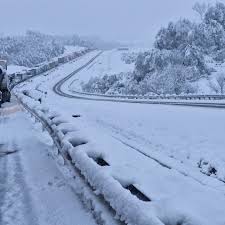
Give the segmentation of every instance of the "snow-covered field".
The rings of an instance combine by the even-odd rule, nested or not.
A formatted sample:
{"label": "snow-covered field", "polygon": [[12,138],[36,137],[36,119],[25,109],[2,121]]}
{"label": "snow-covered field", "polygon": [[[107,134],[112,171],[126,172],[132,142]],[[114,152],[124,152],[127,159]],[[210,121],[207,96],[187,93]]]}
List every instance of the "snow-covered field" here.
{"label": "snow-covered field", "polygon": [[[83,65],[99,52],[95,51],[88,54],[75,62],[66,64],[53,71],[46,76],[40,76],[16,88],[17,91],[38,89],[42,100],[42,105],[58,112],[79,130],[79,134],[88,140],[88,148],[84,145],[81,149],[92,154],[100,154],[111,165],[105,171],[125,185],[134,184],[153,201],[142,206],[151,214],[155,214],[166,224],[225,225],[224,207],[225,201],[225,172],[224,168],[225,156],[224,148],[225,144],[224,134],[225,130],[225,115],[223,109],[208,109],[168,106],[89,101],[67,98],[56,95],[52,90],[53,86],[64,77]],[[128,67],[121,66],[116,52],[101,54],[101,56],[89,66],[73,77],[67,88],[71,89],[71,82],[74,88],[79,89],[80,82],[87,80],[92,76],[103,75],[109,71],[113,73],[132,69],[132,65]],[[71,115],[80,115],[81,117],[75,118]],[[48,93],[43,95],[40,90]],[[32,95],[38,95],[36,90]],[[94,66],[98,64],[97,70]]]}

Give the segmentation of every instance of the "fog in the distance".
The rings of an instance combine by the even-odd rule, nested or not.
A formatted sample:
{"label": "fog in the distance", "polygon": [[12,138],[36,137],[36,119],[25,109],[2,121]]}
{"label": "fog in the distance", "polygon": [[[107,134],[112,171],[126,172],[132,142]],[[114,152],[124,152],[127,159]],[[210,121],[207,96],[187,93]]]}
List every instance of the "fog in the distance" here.
{"label": "fog in the distance", "polygon": [[[192,7],[196,0],[128,0],[54,0],[0,0],[1,8],[0,33],[5,34],[18,34],[23,33],[27,30],[30,29],[52,34],[70,34],[75,33],[81,35],[96,35],[107,40],[121,40],[150,42],[160,27],[167,24],[171,20],[176,20],[182,17],[187,17],[195,19],[196,16],[192,9]],[[212,1],[205,0],[205,2],[213,2]]]}

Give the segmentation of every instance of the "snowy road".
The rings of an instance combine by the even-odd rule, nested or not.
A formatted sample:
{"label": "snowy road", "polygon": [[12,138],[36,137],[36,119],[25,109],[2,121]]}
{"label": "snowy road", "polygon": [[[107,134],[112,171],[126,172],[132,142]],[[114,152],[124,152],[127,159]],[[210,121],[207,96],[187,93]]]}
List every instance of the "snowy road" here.
{"label": "snowy road", "polygon": [[145,104],[160,104],[164,105],[187,106],[197,107],[212,108],[225,108],[225,102],[222,95],[220,100],[216,99],[212,100],[207,99],[206,101],[207,97],[203,100],[196,96],[194,100],[190,99],[191,100],[178,99],[171,98],[165,99],[152,99],[145,96],[141,96],[105,95],[90,93],[86,93],[82,92],[82,83],[87,83],[90,78],[95,76],[102,77],[106,74],[118,74],[121,72],[130,72],[134,70],[134,64],[129,65],[122,61],[122,53],[115,50],[110,51],[101,52],[94,57],[89,61],[78,69],[72,72],[72,73],[65,77],[57,83],[55,85],[53,89],[59,95],[69,98],[73,98],[78,99],[95,101],[112,102],[132,103]]}
{"label": "snowy road", "polygon": [[76,195],[68,184],[68,178],[64,177],[57,167],[55,162],[52,158],[49,153],[53,147],[52,141],[46,132],[42,132],[40,126],[34,124],[25,112],[20,110],[11,114],[0,117],[0,130],[5,132],[0,132],[0,137],[1,143],[0,152],[11,150],[17,150],[17,152],[9,155],[0,156],[0,225],[60,225],[83,225],[93,225],[95,222],[90,213],[85,210],[80,200]]}
{"label": "snowy road", "polygon": [[[135,185],[153,201],[145,206],[150,212],[156,211],[162,221],[168,224],[174,224],[180,221],[190,221],[186,224],[225,225],[224,207],[225,201],[225,172],[224,168],[225,156],[224,148],[225,142],[223,135],[225,131],[225,116],[223,110],[179,107],[171,106],[146,105],[97,101],[84,101],[80,99],[73,99],[56,95],[52,90],[55,84],[90,61],[99,52],[92,52],[76,62],[64,65],[46,76],[40,76],[20,86],[16,90],[32,90],[36,89],[35,96],[38,92],[42,97],[42,104],[60,113],[68,120],[90,140],[93,151],[100,152],[111,166],[106,170],[122,183]],[[71,115],[80,115],[81,117],[75,118]],[[85,69],[81,71],[85,77]],[[41,95],[46,90],[47,94]],[[67,89],[64,84],[63,89]]]}

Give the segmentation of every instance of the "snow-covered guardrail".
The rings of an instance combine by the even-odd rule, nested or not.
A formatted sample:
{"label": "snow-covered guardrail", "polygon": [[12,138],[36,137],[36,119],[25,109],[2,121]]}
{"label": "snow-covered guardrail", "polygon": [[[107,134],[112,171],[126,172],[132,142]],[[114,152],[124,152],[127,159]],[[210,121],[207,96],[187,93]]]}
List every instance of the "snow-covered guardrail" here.
{"label": "snow-covered guardrail", "polygon": [[225,100],[225,95],[197,95],[193,94],[181,95],[127,95],[101,94],[85,92],[70,90],[70,91],[75,93],[77,94],[89,96],[98,97],[110,98],[129,99],[133,99],[152,100]]}
{"label": "snow-covered guardrail", "polygon": [[36,76],[58,67],[58,66],[71,61],[91,51],[91,49],[84,49],[77,52],[73,52],[62,56],[57,57],[48,62],[40,64],[33,68],[26,70],[22,72],[17,73],[9,74],[10,88],[11,89],[17,84],[27,80],[28,79]]}
{"label": "snow-covered guardrail", "polygon": [[[59,153],[61,163],[65,164],[69,161],[76,170],[78,170],[85,181],[91,188],[94,194],[100,198],[103,198],[107,204],[115,213],[115,217],[126,224],[133,225],[163,225],[160,219],[155,215],[154,211],[147,210],[150,206],[151,203],[143,202],[134,195],[109,173],[97,159],[101,157],[101,152],[93,148],[92,142],[90,138],[82,135],[80,131],[73,127],[63,118],[59,114],[50,112],[50,110],[42,106],[38,100],[31,97],[33,96],[26,93],[15,93],[19,100],[26,109],[42,123],[43,127],[47,129],[58,149],[57,155]],[[94,203],[92,201],[92,208]]]}

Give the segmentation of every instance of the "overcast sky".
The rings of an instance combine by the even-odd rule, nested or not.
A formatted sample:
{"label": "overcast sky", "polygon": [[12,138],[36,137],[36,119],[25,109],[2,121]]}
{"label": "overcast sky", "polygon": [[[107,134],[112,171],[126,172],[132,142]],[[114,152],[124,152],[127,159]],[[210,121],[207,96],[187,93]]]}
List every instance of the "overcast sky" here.
{"label": "overcast sky", "polygon": [[[158,29],[162,26],[167,24],[171,20],[175,20],[184,17],[194,18],[195,14],[192,9],[193,4],[198,0],[0,0],[1,10],[0,33],[9,34],[14,34],[23,33],[28,29],[36,30],[48,33],[67,34],[76,33],[82,35],[97,35],[105,39],[114,40],[142,40],[147,41],[152,39]],[[211,2],[214,0],[201,0],[200,1]]]}

